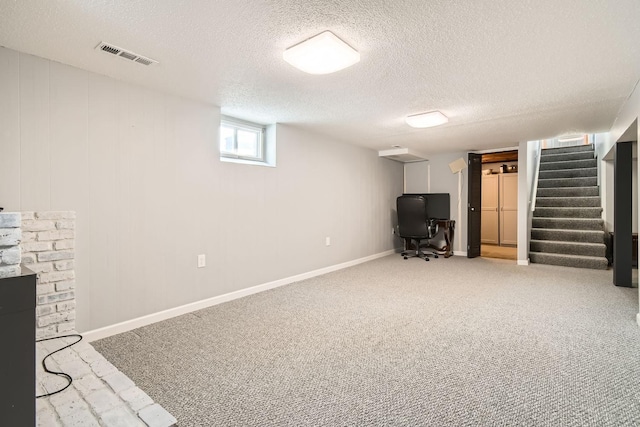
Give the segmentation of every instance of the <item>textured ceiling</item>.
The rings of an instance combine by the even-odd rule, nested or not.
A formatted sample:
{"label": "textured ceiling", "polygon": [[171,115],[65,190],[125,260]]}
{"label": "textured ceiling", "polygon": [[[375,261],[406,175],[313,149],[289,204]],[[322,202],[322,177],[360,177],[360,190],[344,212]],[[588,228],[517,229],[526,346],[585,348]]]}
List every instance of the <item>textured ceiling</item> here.
{"label": "textured ceiling", "polygon": [[[430,154],[458,150],[477,150],[513,146],[518,141],[552,137],[564,133],[607,131],[640,77],[640,0],[326,0],[322,1],[278,0],[245,1],[231,0],[0,0],[0,45],[131,82],[219,105],[225,114],[265,123],[284,122],[377,150],[399,145]],[[327,28],[361,52],[361,61],[353,67],[325,76],[303,74],[282,60],[282,50]],[[146,67],[93,50],[101,40],[161,61],[159,65]],[[429,129],[413,129],[404,124],[404,116],[438,108],[451,119],[447,125]]]}

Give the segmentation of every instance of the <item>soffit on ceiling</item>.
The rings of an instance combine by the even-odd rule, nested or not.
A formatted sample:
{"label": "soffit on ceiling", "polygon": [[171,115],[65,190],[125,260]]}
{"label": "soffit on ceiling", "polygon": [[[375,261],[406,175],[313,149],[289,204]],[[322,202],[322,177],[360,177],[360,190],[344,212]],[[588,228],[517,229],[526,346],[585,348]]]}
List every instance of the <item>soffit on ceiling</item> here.
{"label": "soffit on ceiling", "polygon": [[[377,150],[399,144],[428,154],[446,151],[500,148],[522,140],[548,138],[563,133],[607,131],[640,76],[640,1],[568,0],[561,2],[549,0],[405,1],[359,0],[304,2],[289,0],[267,0],[252,2],[194,0],[187,2],[159,1],[83,0],[0,0],[0,45],[137,84],[218,105],[225,114],[265,123],[286,123]],[[318,76],[301,73],[282,60],[282,50],[328,28],[360,52],[362,62],[334,74]],[[411,129],[404,122],[404,116],[434,109],[444,112],[451,120],[446,126],[428,129]],[[158,65],[146,67],[93,50],[102,40],[160,61]]]}

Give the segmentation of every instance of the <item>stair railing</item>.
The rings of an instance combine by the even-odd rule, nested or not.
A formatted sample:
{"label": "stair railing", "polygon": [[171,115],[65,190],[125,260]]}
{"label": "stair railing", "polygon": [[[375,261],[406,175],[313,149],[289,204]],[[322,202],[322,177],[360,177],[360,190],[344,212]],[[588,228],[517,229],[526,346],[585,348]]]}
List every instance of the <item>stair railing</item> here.
{"label": "stair railing", "polygon": [[537,197],[538,180],[540,168],[540,159],[541,155],[542,145],[539,140],[537,143],[537,148],[535,156],[534,165],[533,165],[535,169],[530,191],[529,207],[529,211],[531,212],[535,211],[536,195]]}

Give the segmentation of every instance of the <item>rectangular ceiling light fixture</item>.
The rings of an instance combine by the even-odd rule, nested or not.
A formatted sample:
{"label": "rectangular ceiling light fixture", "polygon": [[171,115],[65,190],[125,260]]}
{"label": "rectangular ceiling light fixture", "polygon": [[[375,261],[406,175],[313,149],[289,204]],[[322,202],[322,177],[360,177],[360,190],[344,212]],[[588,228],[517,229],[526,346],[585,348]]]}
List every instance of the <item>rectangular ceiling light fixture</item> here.
{"label": "rectangular ceiling light fixture", "polygon": [[331,32],[327,30],[319,34],[293,46],[285,50],[283,54],[284,60],[295,67],[307,73],[314,74],[327,74],[342,70],[360,61],[360,54],[355,50]]}
{"label": "rectangular ceiling light fixture", "polygon": [[408,125],[415,128],[425,128],[432,127],[444,124],[448,122],[448,118],[443,114],[439,111],[433,111],[429,112],[423,113],[407,116],[405,120]]}

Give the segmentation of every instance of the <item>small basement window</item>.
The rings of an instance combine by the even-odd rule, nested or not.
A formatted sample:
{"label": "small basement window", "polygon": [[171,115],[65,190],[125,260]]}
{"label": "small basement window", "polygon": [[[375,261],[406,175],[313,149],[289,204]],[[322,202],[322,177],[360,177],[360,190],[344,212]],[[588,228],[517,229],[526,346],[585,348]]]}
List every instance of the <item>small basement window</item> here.
{"label": "small basement window", "polygon": [[220,149],[220,161],[254,165],[276,167],[276,124],[264,125],[246,121],[227,116],[221,116],[219,148]]}
{"label": "small basement window", "polygon": [[267,139],[266,126],[237,119],[223,116],[221,120],[220,135],[220,152],[221,160],[226,161],[235,161],[240,163],[259,164],[271,164],[268,160]]}

